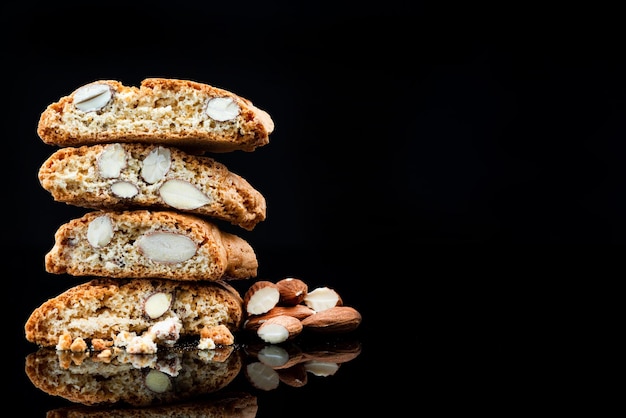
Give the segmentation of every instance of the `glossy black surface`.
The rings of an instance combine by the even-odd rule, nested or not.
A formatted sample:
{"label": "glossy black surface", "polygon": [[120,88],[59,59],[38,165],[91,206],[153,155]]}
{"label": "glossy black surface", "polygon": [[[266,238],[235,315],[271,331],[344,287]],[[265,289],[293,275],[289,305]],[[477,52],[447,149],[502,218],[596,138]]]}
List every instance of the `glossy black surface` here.
{"label": "glossy black surface", "polygon": [[258,396],[258,416],[358,416],[376,409],[392,416],[417,415],[428,405],[441,412],[532,411],[539,400],[565,400],[553,390],[578,379],[565,360],[575,345],[557,349],[571,331],[590,327],[581,310],[613,293],[608,285],[598,289],[597,278],[620,277],[626,233],[626,121],[626,67],[618,30],[609,11],[537,7],[492,10],[474,4],[439,9],[414,2],[359,7],[290,5],[280,9],[261,4],[245,7],[164,4],[132,5],[16,5],[3,28],[12,27],[4,41],[5,101],[10,99],[3,121],[3,155],[9,163],[3,195],[5,239],[2,247],[5,266],[19,264],[3,274],[10,310],[8,335],[11,398],[24,416],[44,417],[46,412],[71,403],[35,388],[24,373],[25,357],[37,349],[24,340],[23,325],[30,312],[44,300],[83,280],[44,273],[43,258],[59,225],[85,211],[55,202],[38,184],[36,170],[53,150],[36,136],[37,120],[47,105],[85,83],[106,77],[132,86],[151,76],[195,79],[237,92],[271,114],[277,126],[268,145],[254,152],[217,155],[232,171],[239,173],[264,194],[268,203],[267,220],[250,232],[235,231],[252,243],[259,258],[259,278],[272,280],[292,276],[338,289],[345,302],[361,311],[364,321],[353,337],[362,345],[360,354],[329,377],[312,379],[302,388],[282,386],[271,391],[252,390],[243,376],[233,386]]}

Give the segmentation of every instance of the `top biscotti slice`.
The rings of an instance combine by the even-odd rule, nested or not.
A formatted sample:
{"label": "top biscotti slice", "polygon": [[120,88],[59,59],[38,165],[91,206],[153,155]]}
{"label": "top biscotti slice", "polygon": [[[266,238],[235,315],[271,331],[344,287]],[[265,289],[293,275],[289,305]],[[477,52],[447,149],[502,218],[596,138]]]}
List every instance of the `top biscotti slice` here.
{"label": "top biscotti slice", "polygon": [[258,263],[255,252],[249,243],[240,237],[221,230],[214,224],[198,216],[172,211],[131,210],[127,211],[93,211],[60,226],[56,231],[54,247],[45,255],[45,268],[47,272],[57,274],[66,273],[75,276],[96,276],[112,278],[158,278],[182,281],[210,281],[252,278],[257,276]]}
{"label": "top biscotti slice", "polygon": [[112,143],[77,147],[63,147],[54,152],[40,167],[38,177],[43,188],[50,192],[56,201],[87,208],[123,210],[133,208],[175,210],[212,217],[251,230],[266,217],[266,199],[242,177],[232,172],[224,165],[209,157],[189,154],[175,148],[149,144]]}
{"label": "top biscotti slice", "polygon": [[269,114],[253,105],[251,101],[226,90],[194,81],[164,78],[147,78],[141,82],[140,87],[126,86],[116,80],[100,80],[84,85],[46,108],[40,116],[37,132],[44,143],[60,146],[75,146],[114,142],[131,142],[158,143],[181,148],[212,152],[251,151],[267,144],[275,125]]}

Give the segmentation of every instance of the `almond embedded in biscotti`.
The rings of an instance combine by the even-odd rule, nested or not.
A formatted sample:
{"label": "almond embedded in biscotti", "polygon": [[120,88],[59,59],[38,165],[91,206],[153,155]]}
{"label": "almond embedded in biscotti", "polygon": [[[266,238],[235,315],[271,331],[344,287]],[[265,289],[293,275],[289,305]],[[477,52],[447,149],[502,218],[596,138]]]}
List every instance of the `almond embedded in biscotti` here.
{"label": "almond embedded in biscotti", "polygon": [[264,280],[261,280],[254,283],[245,293],[243,299],[243,305],[247,314],[253,315],[264,314],[277,305],[280,297],[280,293],[276,284],[272,282]]}
{"label": "almond embedded in biscotti", "polygon": [[362,318],[361,314],[354,308],[347,306],[336,306],[316,313],[302,320],[301,323],[305,329],[322,333],[343,333],[353,331],[360,325]]}
{"label": "almond embedded in biscotti", "polygon": [[185,180],[175,179],[171,179],[164,182],[159,189],[159,194],[164,203],[176,209],[183,210],[191,210],[196,209],[212,202],[212,200],[198,188]]}
{"label": "almond embedded in biscotti", "polygon": [[172,300],[172,295],[168,293],[160,292],[154,292],[148,296],[144,302],[144,311],[147,316],[151,319],[155,319],[160,317],[170,308]]}
{"label": "almond embedded in biscotti", "polygon": [[279,303],[283,305],[291,306],[299,304],[303,301],[308,291],[308,285],[300,279],[296,278],[285,278],[276,282],[280,293],[280,299]]}
{"label": "almond embedded in biscotti", "polygon": [[191,258],[196,254],[198,247],[196,243],[190,238],[181,234],[171,232],[159,231],[155,231],[140,236],[134,243],[139,249],[142,255],[155,262],[162,263],[176,263],[183,262]]}

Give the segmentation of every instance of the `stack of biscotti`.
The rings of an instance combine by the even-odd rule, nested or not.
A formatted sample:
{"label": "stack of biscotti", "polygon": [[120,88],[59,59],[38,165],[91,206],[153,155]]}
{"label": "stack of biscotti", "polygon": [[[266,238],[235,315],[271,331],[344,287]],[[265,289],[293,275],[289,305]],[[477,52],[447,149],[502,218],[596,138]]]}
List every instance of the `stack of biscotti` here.
{"label": "stack of biscotti", "polygon": [[155,353],[159,346],[171,346],[184,337],[199,338],[198,348],[205,349],[234,344],[234,336],[243,321],[242,297],[228,281],[257,277],[258,260],[252,247],[243,237],[224,231],[219,224],[224,222],[250,231],[267,216],[264,196],[248,182],[208,154],[238,151],[250,152],[267,144],[274,125],[271,117],[248,100],[228,91],[189,80],[151,78],[143,81],[139,87],[129,87],[112,80],[95,81],[81,87],[47,107],[40,116],[37,132],[44,143],[58,147],[38,170],[40,183],[56,201],[87,209],[85,214],[60,226],[55,234],[53,247],[45,256],[45,270],[50,273],[86,277],[86,281],[46,301],[33,311],[25,325],[26,339],[41,346],[78,352],[91,349],[109,353],[124,349],[131,353]]}

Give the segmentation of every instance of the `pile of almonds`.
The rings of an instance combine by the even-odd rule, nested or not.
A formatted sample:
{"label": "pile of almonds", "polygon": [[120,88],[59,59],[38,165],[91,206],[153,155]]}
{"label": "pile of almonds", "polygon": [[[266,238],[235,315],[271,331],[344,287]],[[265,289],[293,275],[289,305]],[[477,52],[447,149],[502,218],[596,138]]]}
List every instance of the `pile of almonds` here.
{"label": "pile of almonds", "polygon": [[272,390],[278,388],[281,382],[291,387],[301,387],[307,384],[309,375],[320,377],[334,376],[343,364],[353,360],[361,354],[361,344],[355,340],[346,339],[334,342],[330,344],[317,342],[312,345],[305,343],[291,341],[285,344],[278,345],[263,343],[256,343],[248,345],[245,349],[248,361],[244,371],[244,375],[254,388],[264,390]]}
{"label": "pile of almonds", "polygon": [[360,325],[362,318],[361,314],[353,307],[345,306],[340,296],[334,289],[327,287],[318,287],[309,291],[308,284],[299,278],[288,277],[275,282],[264,280],[257,281],[246,291],[243,297],[243,304],[245,316],[243,327],[245,331],[254,332],[262,340],[268,343],[277,344],[292,340],[304,330],[321,333],[345,333],[355,330]]}

